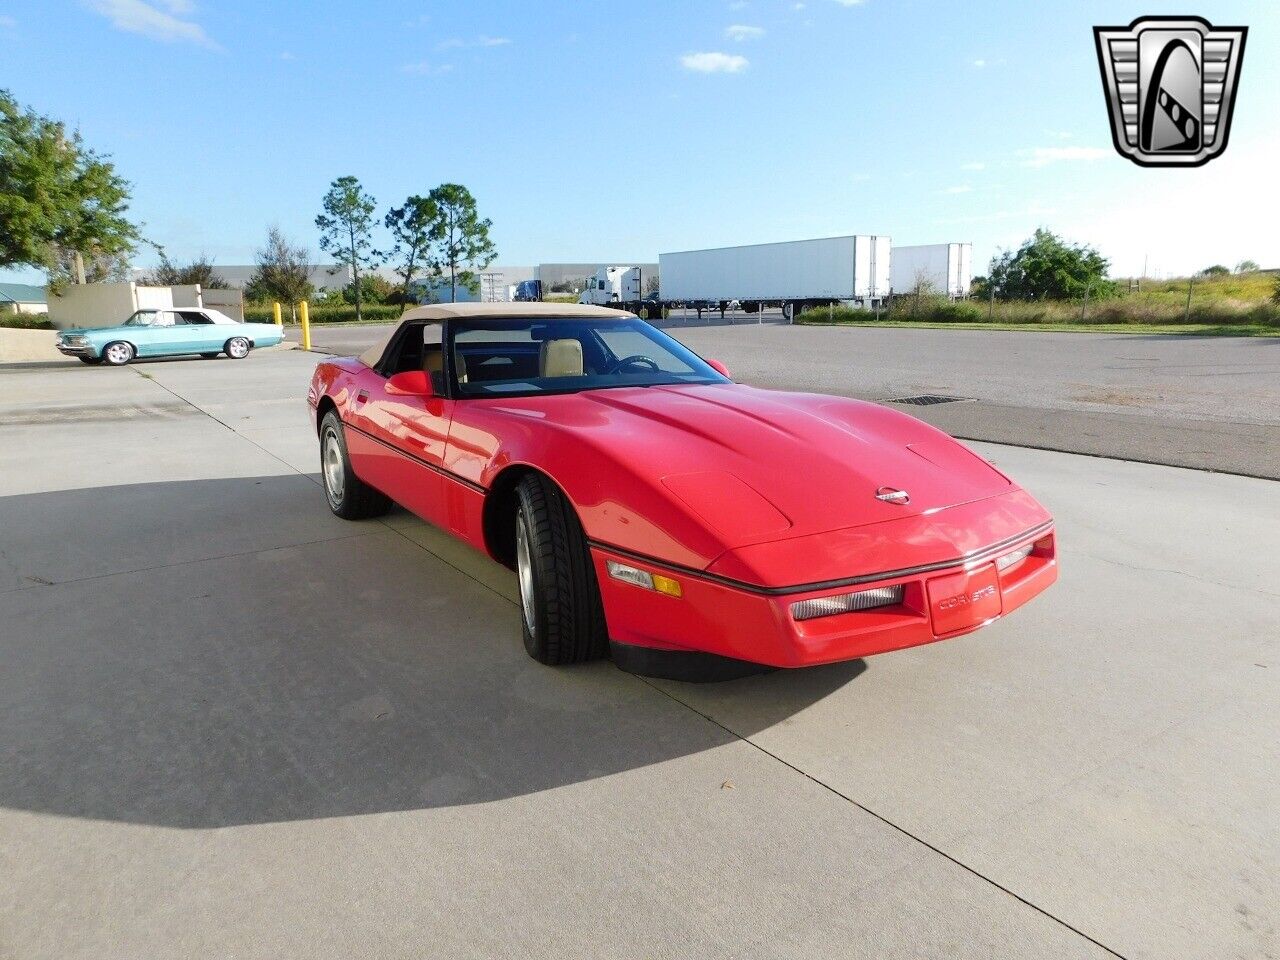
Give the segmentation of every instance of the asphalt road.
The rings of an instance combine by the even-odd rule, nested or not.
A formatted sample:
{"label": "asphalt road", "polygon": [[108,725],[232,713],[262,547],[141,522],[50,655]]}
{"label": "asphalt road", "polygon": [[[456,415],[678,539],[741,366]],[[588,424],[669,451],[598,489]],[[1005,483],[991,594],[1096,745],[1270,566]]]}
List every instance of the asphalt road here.
{"label": "asphalt road", "polygon": [[539,667],[521,649],[513,576],[404,513],[355,525],[331,517],[315,479],[318,454],[301,402],[314,356],[286,351],[228,360],[0,372],[0,958],[262,957],[468,957],[1263,958],[1280,952],[1280,632],[1278,628],[1280,503],[1275,482],[1002,446],[978,447],[1056,513],[1063,561],[1061,582],[1030,606],[972,636],[854,663],[704,686],[642,680],[602,663],[567,670]]}
{"label": "asphalt road", "polygon": [[[904,409],[960,437],[1280,479],[1280,338],[1215,338],[1150,335],[793,326],[754,323],[741,314],[735,325],[671,326],[668,332],[702,355],[723,360],[739,381],[773,388],[803,390],[882,400],[932,393],[974,401]],[[318,328],[313,338],[315,348],[335,353],[357,353],[385,332],[385,327]]]}

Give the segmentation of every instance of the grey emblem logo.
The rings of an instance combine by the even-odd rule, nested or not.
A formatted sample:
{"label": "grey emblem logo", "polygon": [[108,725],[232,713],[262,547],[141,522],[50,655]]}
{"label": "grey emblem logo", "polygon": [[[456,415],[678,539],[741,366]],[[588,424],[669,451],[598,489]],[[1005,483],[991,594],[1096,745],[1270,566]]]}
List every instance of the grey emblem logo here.
{"label": "grey emblem logo", "polygon": [[910,502],[910,497],[907,491],[887,486],[883,486],[878,488],[875,495],[876,499],[886,502],[903,505]]}
{"label": "grey emblem logo", "polygon": [[1113,142],[1118,152],[1141,166],[1200,166],[1222,153],[1226,148],[1248,27],[1215,27],[1199,17],[1143,17],[1126,26],[1094,27],[1102,79],[1111,119]]}

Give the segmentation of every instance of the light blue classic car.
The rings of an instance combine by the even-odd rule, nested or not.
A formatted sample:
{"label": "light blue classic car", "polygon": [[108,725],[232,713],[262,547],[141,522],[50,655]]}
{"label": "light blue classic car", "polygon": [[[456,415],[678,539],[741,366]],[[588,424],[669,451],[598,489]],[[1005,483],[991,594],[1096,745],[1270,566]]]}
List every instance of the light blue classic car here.
{"label": "light blue classic car", "polygon": [[272,324],[241,323],[215,310],[206,308],[140,309],[117,327],[70,329],[58,332],[56,347],[64,355],[77,357],[86,364],[124,365],[136,358],[187,355],[198,355],[211,360],[223,352],[232,359],[243,359],[253,347],[278,345],[283,339],[283,329]]}

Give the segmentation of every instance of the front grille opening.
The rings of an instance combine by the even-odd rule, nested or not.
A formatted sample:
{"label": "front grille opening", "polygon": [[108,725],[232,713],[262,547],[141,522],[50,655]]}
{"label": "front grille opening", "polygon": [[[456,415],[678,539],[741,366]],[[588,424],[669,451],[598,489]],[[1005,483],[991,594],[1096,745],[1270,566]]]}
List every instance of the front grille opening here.
{"label": "front grille opening", "polygon": [[921,406],[959,402],[976,402],[976,398],[955,397],[951,396],[925,394],[905,397],[885,399],[879,402]]}

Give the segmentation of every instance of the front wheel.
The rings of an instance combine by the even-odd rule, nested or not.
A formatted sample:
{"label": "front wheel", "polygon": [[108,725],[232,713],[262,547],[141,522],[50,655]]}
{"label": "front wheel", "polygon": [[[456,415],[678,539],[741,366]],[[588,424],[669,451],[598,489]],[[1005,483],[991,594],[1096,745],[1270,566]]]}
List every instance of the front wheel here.
{"label": "front wheel", "polygon": [[334,514],[344,519],[353,520],[372,518],[386,513],[391,505],[390,499],[359,479],[352,470],[346,446],[341,419],[335,411],[331,411],[323,417],[320,434],[322,481],[329,505]]}
{"label": "front wheel", "polygon": [[554,483],[538,474],[526,478],[518,485],[515,539],[524,644],[530,656],[542,663],[552,665],[582,662],[604,656],[608,648],[608,637],[601,597],[584,531],[570,502]]}
{"label": "front wheel", "polygon": [[134,348],[128,342],[117,341],[109,344],[102,350],[102,359],[109,365],[118,366],[127,364],[135,357]]}
{"label": "front wheel", "polygon": [[247,338],[241,337],[233,337],[227,341],[223,349],[229,357],[233,359],[242,359],[248,356],[251,345]]}

